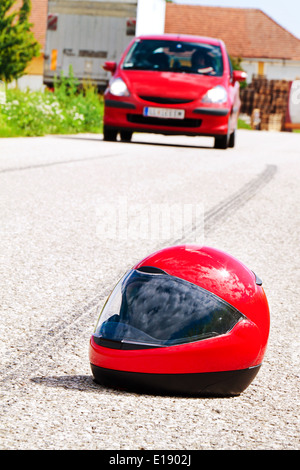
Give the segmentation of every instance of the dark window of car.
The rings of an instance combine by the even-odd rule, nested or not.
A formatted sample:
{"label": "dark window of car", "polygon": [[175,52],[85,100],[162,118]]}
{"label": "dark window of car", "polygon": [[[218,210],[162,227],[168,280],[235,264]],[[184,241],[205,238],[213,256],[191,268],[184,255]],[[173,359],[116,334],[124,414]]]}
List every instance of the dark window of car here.
{"label": "dark window of car", "polygon": [[141,343],[145,345],[169,346],[196,341],[224,334],[231,330],[237,322],[243,318],[242,314],[229,304],[210,292],[184,280],[165,274],[146,273],[135,270],[129,272],[118,284],[107,301],[101,313],[94,335],[99,338],[119,342]]}
{"label": "dark window of car", "polygon": [[165,71],[180,73],[188,73],[217,76],[222,76],[223,72],[223,65],[222,52],[220,46],[204,43],[197,43],[181,41],[167,40],[151,40],[137,39],[128,53],[123,63],[123,69],[132,70]]}

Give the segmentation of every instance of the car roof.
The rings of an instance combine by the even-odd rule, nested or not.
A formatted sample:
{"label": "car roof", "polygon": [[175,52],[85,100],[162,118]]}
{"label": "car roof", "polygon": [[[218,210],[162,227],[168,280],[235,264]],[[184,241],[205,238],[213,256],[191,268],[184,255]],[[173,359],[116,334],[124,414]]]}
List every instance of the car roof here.
{"label": "car roof", "polygon": [[137,39],[144,39],[151,40],[149,39],[163,40],[178,41],[178,40],[186,42],[194,42],[205,43],[214,45],[218,45],[223,44],[223,41],[220,39],[210,37],[182,34],[163,34],[159,35],[141,35],[136,38]]}

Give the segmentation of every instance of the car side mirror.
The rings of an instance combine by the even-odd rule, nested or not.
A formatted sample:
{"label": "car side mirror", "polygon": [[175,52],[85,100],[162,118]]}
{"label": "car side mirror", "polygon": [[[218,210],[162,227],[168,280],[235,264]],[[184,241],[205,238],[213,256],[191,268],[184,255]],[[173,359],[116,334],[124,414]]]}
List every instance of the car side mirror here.
{"label": "car side mirror", "polygon": [[246,72],[239,70],[234,70],[233,73],[233,83],[237,82],[241,82],[246,80],[247,76]]}
{"label": "car side mirror", "polygon": [[113,61],[106,61],[103,66],[102,66],[104,70],[111,72],[113,75],[116,70],[117,64],[117,63]]}

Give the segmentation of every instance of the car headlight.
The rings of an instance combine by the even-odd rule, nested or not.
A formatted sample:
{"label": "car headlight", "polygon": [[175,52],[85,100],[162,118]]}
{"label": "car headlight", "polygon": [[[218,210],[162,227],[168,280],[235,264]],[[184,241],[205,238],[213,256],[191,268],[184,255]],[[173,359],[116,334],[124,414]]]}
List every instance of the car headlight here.
{"label": "car headlight", "polygon": [[110,93],[116,96],[129,96],[129,92],[127,87],[124,81],[120,78],[115,78],[117,79],[112,79],[112,80],[109,85],[109,87]]}
{"label": "car headlight", "polygon": [[207,92],[202,99],[202,102],[207,103],[212,103],[217,104],[225,103],[227,100],[227,92],[226,90],[223,86],[219,85],[215,87],[207,91]]}

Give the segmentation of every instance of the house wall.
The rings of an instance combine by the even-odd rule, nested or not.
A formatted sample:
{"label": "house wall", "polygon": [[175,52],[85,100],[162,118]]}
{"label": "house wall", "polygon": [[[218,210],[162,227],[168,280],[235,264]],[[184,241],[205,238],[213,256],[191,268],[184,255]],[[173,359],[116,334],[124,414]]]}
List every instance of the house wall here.
{"label": "house wall", "polygon": [[277,63],[279,62],[271,63],[266,63],[265,67],[266,71],[266,74],[269,79],[275,79],[279,78],[282,79],[291,80],[300,79],[300,61],[292,63]]}
{"label": "house wall", "polygon": [[43,81],[44,53],[42,53],[40,56],[35,58],[31,61],[26,69],[25,73],[22,77],[17,80],[17,85],[20,90],[24,90],[29,89],[33,91],[36,91],[44,89]]}
{"label": "house wall", "polygon": [[14,89],[15,86],[22,91],[30,90],[33,91],[41,91],[45,89],[45,87],[43,83],[43,75],[40,74],[36,75],[32,74],[28,74],[23,76],[16,81],[17,82],[13,81],[10,86]]}
{"label": "house wall", "polygon": [[250,83],[252,78],[252,74],[258,75],[260,71],[263,71],[263,75],[272,80],[288,80],[292,81],[300,78],[300,61],[273,60],[267,59],[244,59],[241,63],[242,68],[246,71],[247,75],[247,82]]}
{"label": "house wall", "polygon": [[246,60],[243,60],[240,65],[247,74],[247,80],[246,78],[247,83],[251,83],[253,75],[258,73],[258,64],[259,63]]}
{"label": "house wall", "polygon": [[[31,7],[30,22],[33,24],[32,31],[41,48],[41,52],[40,56],[32,59],[25,71],[25,75],[16,81],[14,81],[9,85],[13,88],[16,84],[22,90],[28,88],[34,90],[38,90],[43,88],[43,78],[44,56],[44,52],[46,36],[47,14],[48,4],[48,0],[31,0]],[[22,5],[22,0],[17,0],[13,6],[12,11],[19,10]]]}

